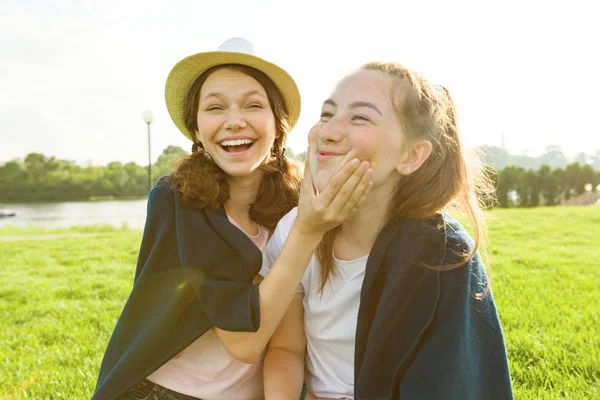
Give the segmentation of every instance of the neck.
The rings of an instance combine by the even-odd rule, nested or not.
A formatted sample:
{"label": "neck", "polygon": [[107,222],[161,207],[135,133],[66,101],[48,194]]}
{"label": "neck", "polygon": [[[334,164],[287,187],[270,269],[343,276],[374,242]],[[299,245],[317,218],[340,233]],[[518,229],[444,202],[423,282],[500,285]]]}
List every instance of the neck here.
{"label": "neck", "polygon": [[379,234],[387,222],[386,219],[387,211],[394,188],[389,185],[373,189],[365,203],[352,218],[342,224],[335,239],[334,253],[338,259],[351,260],[369,254]]}
{"label": "neck", "polygon": [[250,218],[248,213],[250,205],[255,202],[263,175],[262,171],[256,170],[250,175],[242,177],[227,177],[229,188],[229,198],[225,201],[224,206],[227,213],[237,221],[243,223],[244,221],[249,222]]}

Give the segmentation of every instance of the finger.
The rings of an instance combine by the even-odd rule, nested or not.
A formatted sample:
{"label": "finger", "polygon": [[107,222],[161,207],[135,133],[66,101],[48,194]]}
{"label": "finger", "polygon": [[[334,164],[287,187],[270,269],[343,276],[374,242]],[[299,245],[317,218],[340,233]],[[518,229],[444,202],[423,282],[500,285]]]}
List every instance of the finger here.
{"label": "finger", "polygon": [[[328,207],[331,202],[345,183],[360,166],[360,161],[356,158],[345,164],[330,180],[324,189],[317,197],[317,201],[322,209]],[[358,181],[357,179],[354,183],[355,185]],[[364,173],[364,170],[361,175]]]}
{"label": "finger", "polygon": [[350,199],[355,189],[369,169],[369,163],[365,161],[360,164],[360,165],[344,183],[330,203],[331,204],[327,207],[327,211],[332,217],[338,215],[342,210],[347,201]]}
{"label": "finger", "polygon": [[373,187],[372,176],[372,172],[367,172],[363,177],[363,178],[357,187],[356,187],[354,192],[350,199],[345,204],[343,209],[340,213],[340,218],[348,219],[349,218],[356,214],[357,211],[363,206],[367,199],[369,194]]}
{"label": "finger", "polygon": [[[338,164],[332,172],[330,176],[330,182],[328,182],[328,186],[333,177],[337,174],[351,161],[358,155],[358,151],[353,149],[352,149],[346,153]],[[319,192],[314,185],[314,180],[313,183],[313,193],[315,196],[319,194]],[[311,149],[310,146],[307,152],[307,164],[310,159],[310,151]],[[324,206],[328,206],[328,203],[323,205]],[[310,177],[312,178],[312,174]],[[335,181],[333,184],[335,185]]]}
{"label": "finger", "polygon": [[342,218],[348,218],[351,214],[355,212],[353,209],[360,208],[366,199],[373,186],[373,171],[370,167],[367,172],[363,176],[361,180],[355,189],[351,196],[347,201],[342,210],[340,214]]}
{"label": "finger", "polygon": [[337,173],[349,162],[356,158],[360,158],[356,156],[358,156],[358,151],[353,149],[352,148],[349,152],[344,155],[342,159],[337,166],[333,171],[331,175],[333,177]]}
{"label": "finger", "polygon": [[[347,182],[334,199],[331,204],[331,212],[335,212],[339,219],[346,219],[348,215],[358,202],[359,201],[372,180],[373,171],[365,161]],[[353,182],[354,186],[350,186]]]}

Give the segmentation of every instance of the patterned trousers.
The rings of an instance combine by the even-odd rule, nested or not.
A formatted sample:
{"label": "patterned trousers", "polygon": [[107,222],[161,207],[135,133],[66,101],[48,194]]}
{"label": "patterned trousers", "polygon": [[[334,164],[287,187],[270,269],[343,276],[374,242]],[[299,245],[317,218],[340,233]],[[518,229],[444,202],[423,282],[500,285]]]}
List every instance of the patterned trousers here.
{"label": "patterned trousers", "polygon": [[202,400],[200,399],[173,391],[156,384],[145,379],[145,380],[136,385],[118,398],[120,400]]}

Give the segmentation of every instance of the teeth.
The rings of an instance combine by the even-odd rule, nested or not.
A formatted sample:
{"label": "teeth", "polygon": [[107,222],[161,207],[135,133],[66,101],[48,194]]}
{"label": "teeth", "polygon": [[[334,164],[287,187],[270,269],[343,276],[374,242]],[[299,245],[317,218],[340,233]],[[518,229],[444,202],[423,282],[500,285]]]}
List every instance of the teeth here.
{"label": "teeth", "polygon": [[226,140],[220,143],[221,146],[236,146],[253,143],[253,140],[247,139],[241,139],[237,140]]}

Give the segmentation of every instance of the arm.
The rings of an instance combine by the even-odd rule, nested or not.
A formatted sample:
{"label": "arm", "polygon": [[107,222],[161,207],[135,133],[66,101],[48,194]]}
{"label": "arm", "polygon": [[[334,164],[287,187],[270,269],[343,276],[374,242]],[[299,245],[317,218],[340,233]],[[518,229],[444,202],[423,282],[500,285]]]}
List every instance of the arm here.
{"label": "arm", "polygon": [[360,163],[347,162],[331,180],[326,189],[321,194],[315,194],[308,165],[305,169],[305,175],[299,201],[298,214],[281,250],[268,275],[259,285],[259,294],[260,326],[256,332],[239,332],[227,331],[214,327],[213,331],[230,354],[242,362],[252,363],[258,360],[293,299],[297,287],[312,256],[325,233],[353,215],[364,202],[372,186],[371,179],[372,173],[367,162]]}
{"label": "arm", "polygon": [[232,332],[213,327],[213,331],[231,355],[244,363],[252,363],[257,361],[290,305],[295,294],[296,289],[313,254],[322,237],[322,234],[307,235],[302,233],[294,225],[281,251],[270,272],[259,285],[260,322],[260,326],[257,332]]}
{"label": "arm", "polygon": [[295,400],[299,399],[302,391],[304,376],[304,365],[306,346],[306,338],[304,328],[303,293],[296,293],[288,310],[269,343],[264,365],[264,386],[266,399],[290,399]]}
{"label": "arm", "polygon": [[418,347],[414,359],[408,368],[399,386],[399,394],[401,398],[454,399],[473,400],[477,399],[506,400],[513,399],[512,386],[504,338],[492,292],[479,299],[474,294],[483,292],[481,282],[488,281],[478,255],[465,267],[440,272],[441,292],[438,310],[435,317],[425,333],[426,339]]}

